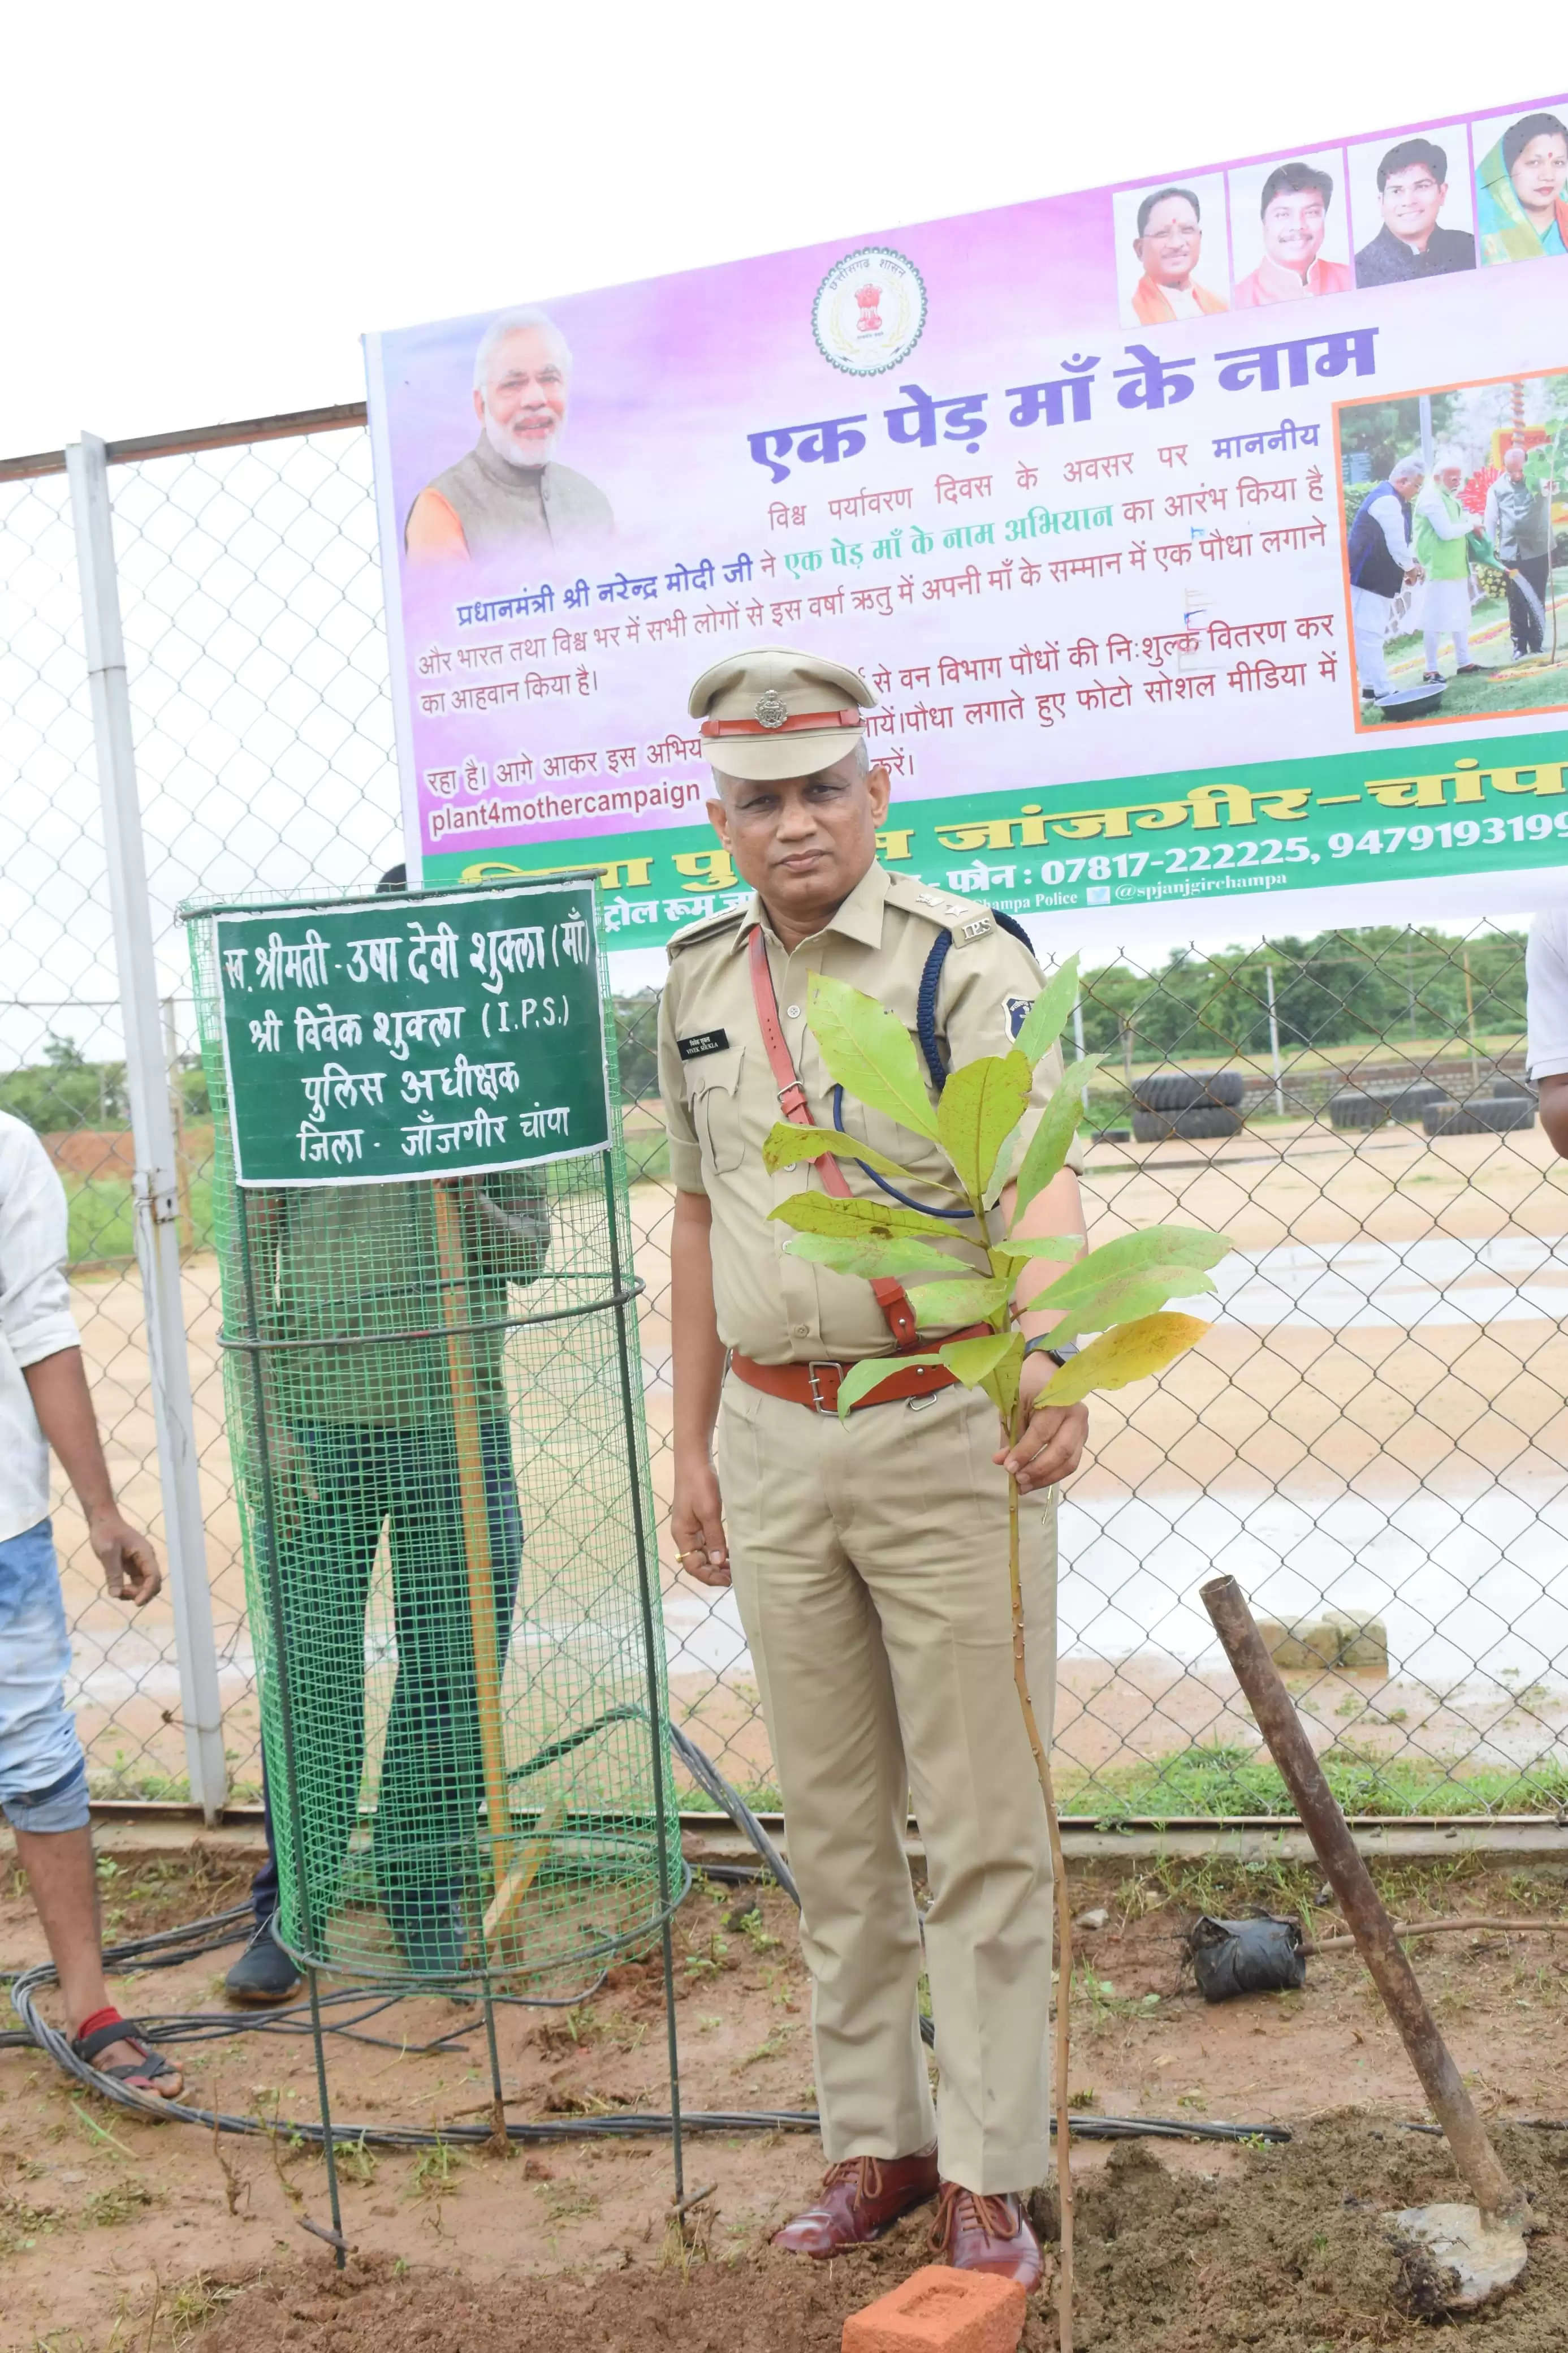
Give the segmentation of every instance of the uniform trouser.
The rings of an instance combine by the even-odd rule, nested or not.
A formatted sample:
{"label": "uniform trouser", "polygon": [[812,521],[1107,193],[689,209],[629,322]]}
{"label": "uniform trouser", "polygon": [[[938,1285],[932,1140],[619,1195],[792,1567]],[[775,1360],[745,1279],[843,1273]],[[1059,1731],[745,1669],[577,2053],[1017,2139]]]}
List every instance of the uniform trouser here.
{"label": "uniform trouser", "polygon": [[[937,2128],[942,2174],[976,2191],[1020,2190],[1048,2170],[1051,1870],[1043,1803],[1012,1679],[1005,1479],[991,1458],[999,1441],[997,1411],[984,1398],[954,1388],[926,1402],[872,1407],[839,1420],[742,1386],[731,1376],[724,1385],[717,1453],[738,1605],[756,1669],[784,1799],[790,1860],[802,1894],[801,1945],[814,1984],[815,2058],[826,2155],[897,2157],[927,2146]],[[1020,1505],[1030,1685],[1043,1735],[1049,1738],[1055,1662],[1055,1504],[1035,1496]],[[902,1839],[911,1796],[925,1847],[931,1901],[923,1929],[940,2068],[940,2120],[934,2116],[918,2019],[921,1936]]]}
{"label": "uniform trouser", "polygon": [[[482,1767],[461,1492],[456,1435],[450,1422],[405,1429],[330,1424],[293,1430],[299,1492],[279,1538],[279,1572],[305,1851],[293,1866],[303,1901],[287,1908],[286,1929],[315,1953],[322,1951],[342,1865],[357,1824],[365,1755],[365,1621],[370,1586],[384,1523],[388,1529],[397,1668],[385,1731],[372,1841],[378,1889],[411,1958],[426,1959],[428,1898],[458,1887],[475,1866]],[[524,1543],[507,1421],[479,1423],[499,1662],[504,1670]],[[268,1842],[285,1784],[268,1790]]]}

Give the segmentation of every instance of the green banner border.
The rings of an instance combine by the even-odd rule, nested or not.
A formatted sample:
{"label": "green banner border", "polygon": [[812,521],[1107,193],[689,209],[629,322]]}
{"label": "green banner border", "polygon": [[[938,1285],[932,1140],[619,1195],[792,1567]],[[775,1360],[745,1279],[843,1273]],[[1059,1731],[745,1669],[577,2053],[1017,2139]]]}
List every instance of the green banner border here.
{"label": "green banner border", "polygon": [[[1252,907],[1305,890],[1559,870],[1568,863],[1568,729],[1438,745],[1426,741],[1325,756],[1177,771],[1058,789],[972,795],[893,807],[879,842],[884,862],[943,890],[972,892],[1016,915],[1108,907],[1139,910],[1179,903]],[[707,825],[425,858],[426,888],[544,877],[568,854],[575,869],[603,860],[601,919],[609,950],[657,945],[747,892]]]}

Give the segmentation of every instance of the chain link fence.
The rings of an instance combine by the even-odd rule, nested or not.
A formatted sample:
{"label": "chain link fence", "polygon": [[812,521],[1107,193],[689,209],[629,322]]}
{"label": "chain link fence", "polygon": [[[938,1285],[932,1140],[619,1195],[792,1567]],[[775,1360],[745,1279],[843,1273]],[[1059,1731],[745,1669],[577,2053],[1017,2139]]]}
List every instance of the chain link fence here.
{"label": "chain link fence", "polygon": [[[1214,1335],[1158,1381],[1095,1405],[1091,1458],[1063,1504],[1057,1768],[1071,1810],[1103,1817],[1270,1813],[1282,1799],[1194,1596],[1205,1576],[1230,1569],[1250,1596],[1348,1802],[1361,1813],[1501,1812],[1568,1808],[1568,1410],[1566,1172],[1553,1158],[1523,1077],[1523,932],[1485,924],[1347,931],[1228,952],[1106,957],[1086,971],[1077,1027],[1102,1071],[1084,1098],[1091,1240],[1163,1219],[1222,1227],[1233,1239]],[[306,430],[280,422],[139,452],[110,449],[114,543],[176,1151],[184,1313],[230,1798],[258,1794],[258,1732],[233,1486],[222,1417],[210,1199],[212,1134],[175,907],[190,892],[361,886],[403,854],[367,436],[349,412]],[[42,1134],[69,1193],[72,1291],[114,1471],[128,1510],[163,1538],[163,1515],[133,1219],[123,1039],[69,499],[58,459],[0,467],[0,925],[9,944],[0,1004],[0,1103]],[[182,1799],[187,1788],[174,1615],[162,1600],[133,1623],[102,1595],[75,1508],[62,1492],[57,1522],[72,1621],[78,1710],[100,1798]],[[731,1600],[680,1578],[661,1526],[674,1715],[754,1798],[774,1794],[755,1683]],[[668,1177],[654,1078],[655,996],[616,1001],[649,1422],[661,1514],[669,1492]]]}

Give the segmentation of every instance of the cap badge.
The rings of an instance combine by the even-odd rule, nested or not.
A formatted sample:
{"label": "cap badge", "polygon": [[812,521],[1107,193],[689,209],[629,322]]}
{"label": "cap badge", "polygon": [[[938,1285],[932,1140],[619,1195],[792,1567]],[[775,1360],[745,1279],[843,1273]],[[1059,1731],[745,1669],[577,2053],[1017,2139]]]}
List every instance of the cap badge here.
{"label": "cap badge", "polygon": [[789,716],[788,705],[777,691],[770,688],[762,694],[755,706],[755,716],[759,724],[765,729],[773,730],[784,725]]}

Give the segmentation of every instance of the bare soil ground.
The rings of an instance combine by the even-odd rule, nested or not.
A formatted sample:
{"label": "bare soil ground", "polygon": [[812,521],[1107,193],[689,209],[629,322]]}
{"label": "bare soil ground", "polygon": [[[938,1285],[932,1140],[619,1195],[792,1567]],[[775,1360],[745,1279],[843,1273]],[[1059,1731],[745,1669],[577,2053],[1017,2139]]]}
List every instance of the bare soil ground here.
{"label": "bare soil ground", "polygon": [[[878,2247],[824,2269],[778,2257],[766,2236],[814,2188],[822,2160],[809,2133],[693,2135],[687,2148],[688,2189],[713,2185],[686,2244],[670,2227],[670,2157],[665,2142],[556,2142],[497,2158],[482,2148],[347,2149],[342,2160],[348,2275],[300,2226],[329,2221],[323,2163],[310,2148],[142,2119],[79,2091],[33,2049],[0,2049],[0,2353],[256,2353],[308,2339],[337,2353],[402,2353],[428,2343],[467,2353],[554,2353],[562,2344],[626,2353],[652,2343],[831,2353],[845,2315],[926,2259],[924,2218],[913,2217]],[[1376,2211],[1459,2192],[1442,2144],[1403,2129],[1425,2118],[1405,2058],[1353,1957],[1311,1959],[1305,1990],[1205,2008],[1180,1968],[1180,1936],[1196,1911],[1301,1905],[1316,1936],[1338,1928],[1310,1869],[1184,1864],[1073,1873],[1075,1909],[1107,1908],[1106,1926],[1082,1934],[1073,2001],[1075,2105],[1100,2113],[1289,2125],[1286,2148],[1191,2143],[1074,2146],[1079,2196],[1079,2344],[1100,2353],[1181,2353],[1246,2345],[1297,2353],[1416,2342],[1394,2300],[1394,2262],[1377,2238]],[[1542,2220],[1526,2291],[1477,2326],[1499,2353],[1541,2353],[1568,2342],[1568,2134],[1535,2131],[1521,2119],[1568,2117],[1568,1945],[1565,1866],[1500,1872],[1458,1860],[1384,1873],[1384,1894],[1403,1917],[1513,1915],[1540,1924],[1514,1936],[1474,1929],[1417,1945],[1418,1968],[1458,2060]],[[693,2109],[803,2108],[812,2105],[806,1989],[785,1900],[700,1883],[677,1919],[683,2096]],[[543,2121],[666,2104],[662,1992],[657,1962],[626,1964],[571,2012],[502,2010],[499,2042],[510,2116]],[[474,2124],[488,2105],[488,2072],[478,2013],[442,1999],[405,2002],[366,2025],[382,2043],[331,2042],[334,2114],[372,2126]],[[238,2113],[307,2119],[316,2112],[309,2041],[264,2030],[180,2048],[194,2101]],[[121,1862],[104,1885],[110,1934],[123,1936],[212,1912],[244,1894],[233,1862],[198,1856]],[[126,2011],[221,2010],[221,1955],[118,1984]],[[41,1951],[26,1894],[9,1868],[0,1879],[0,1963],[15,1970]],[[1055,2342],[1045,2301],[1029,2320],[1030,2353]],[[463,2042],[432,2056],[415,2048],[467,2023]]]}

